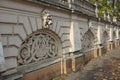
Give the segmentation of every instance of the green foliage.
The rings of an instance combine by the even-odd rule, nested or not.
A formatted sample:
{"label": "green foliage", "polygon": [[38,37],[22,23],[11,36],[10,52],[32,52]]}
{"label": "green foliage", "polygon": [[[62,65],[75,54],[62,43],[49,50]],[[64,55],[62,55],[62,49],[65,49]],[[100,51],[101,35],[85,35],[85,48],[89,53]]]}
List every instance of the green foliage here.
{"label": "green foliage", "polygon": [[56,77],[51,80],[59,80],[58,77]]}
{"label": "green foliage", "polygon": [[117,15],[119,22],[120,20],[120,0],[117,0],[115,4],[116,4],[115,10],[116,12],[116,17]]}
{"label": "green foliage", "polygon": [[111,16],[115,16],[118,18],[116,19],[120,21],[120,0],[88,0],[93,4],[95,4],[96,1],[98,4],[99,14],[98,12],[99,17],[103,18],[104,17],[103,13],[104,11],[109,12]]}
{"label": "green foliage", "polygon": [[103,15],[104,11],[107,12],[111,13],[109,14],[113,16],[112,9],[112,3],[111,5],[109,1],[111,0],[89,0],[93,5],[96,1],[98,4],[99,14],[98,12],[99,16],[99,17],[103,18],[104,16]]}

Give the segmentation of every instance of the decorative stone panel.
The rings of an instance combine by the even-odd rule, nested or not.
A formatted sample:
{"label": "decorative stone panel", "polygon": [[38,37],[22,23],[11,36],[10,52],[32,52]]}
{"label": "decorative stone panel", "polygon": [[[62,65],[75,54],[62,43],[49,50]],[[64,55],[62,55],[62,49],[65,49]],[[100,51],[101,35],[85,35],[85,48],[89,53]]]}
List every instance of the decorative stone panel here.
{"label": "decorative stone panel", "polygon": [[23,43],[20,48],[19,53],[17,58],[18,60],[18,64],[21,65],[22,65],[38,61],[43,61],[47,59],[56,57],[60,56],[60,53],[61,47],[59,38],[50,31],[45,29],[46,30],[41,30],[30,35]]}
{"label": "decorative stone panel", "polygon": [[103,45],[106,45],[108,41],[108,37],[109,37],[107,32],[105,31],[103,34]]}
{"label": "decorative stone panel", "polygon": [[82,48],[84,51],[88,49],[90,49],[94,47],[94,35],[93,34],[89,29],[84,35],[83,37]]}
{"label": "decorative stone panel", "polygon": [[114,42],[115,40],[117,36],[116,37],[116,33],[117,32],[113,31],[113,38]]}

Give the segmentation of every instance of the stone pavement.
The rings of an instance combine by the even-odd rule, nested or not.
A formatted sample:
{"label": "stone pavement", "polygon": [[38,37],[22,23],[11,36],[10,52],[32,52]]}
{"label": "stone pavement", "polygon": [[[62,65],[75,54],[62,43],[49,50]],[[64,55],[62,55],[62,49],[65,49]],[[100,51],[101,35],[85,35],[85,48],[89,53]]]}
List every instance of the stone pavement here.
{"label": "stone pavement", "polygon": [[120,48],[119,48],[117,49],[116,49],[108,53],[107,54],[97,58],[93,59],[87,64],[86,65],[84,69],[84,70],[69,74],[67,76],[65,80],[120,80]]}

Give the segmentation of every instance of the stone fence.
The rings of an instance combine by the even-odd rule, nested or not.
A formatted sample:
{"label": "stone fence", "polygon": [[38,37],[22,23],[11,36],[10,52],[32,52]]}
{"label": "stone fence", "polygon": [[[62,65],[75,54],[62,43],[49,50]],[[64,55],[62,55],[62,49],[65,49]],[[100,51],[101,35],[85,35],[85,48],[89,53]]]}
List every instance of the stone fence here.
{"label": "stone fence", "polygon": [[[88,3],[83,1],[84,5],[88,7],[85,8],[91,8],[86,11],[82,7],[83,11],[83,13],[76,5],[82,6],[81,5],[83,4],[80,4],[74,3],[75,5],[73,10],[61,7],[60,5],[58,8],[58,4],[54,5],[53,5],[44,1],[58,1],[56,0],[1,0],[0,3],[0,42],[2,47],[0,47],[1,52],[0,53],[0,74],[3,79],[8,80],[43,80],[48,80],[53,78],[54,77],[80,70],[85,64],[93,58],[104,55],[107,52],[114,49],[119,47],[120,43],[120,29],[119,25],[99,19],[94,16],[91,16],[96,13],[94,11],[94,6]],[[92,15],[88,14],[92,10]]]}

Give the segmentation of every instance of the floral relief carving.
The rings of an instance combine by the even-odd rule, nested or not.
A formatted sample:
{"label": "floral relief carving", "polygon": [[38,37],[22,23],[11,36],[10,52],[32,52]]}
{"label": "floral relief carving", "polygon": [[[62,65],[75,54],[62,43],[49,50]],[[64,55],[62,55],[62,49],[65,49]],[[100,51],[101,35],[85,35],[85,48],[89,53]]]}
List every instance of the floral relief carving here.
{"label": "floral relief carving", "polygon": [[113,34],[113,38],[114,42],[115,40],[117,36],[116,37],[116,32],[114,30]]}
{"label": "floral relief carving", "polygon": [[84,35],[83,37],[82,48],[84,51],[88,49],[90,49],[94,47],[94,35],[93,34],[89,29]]}
{"label": "floral relief carving", "polygon": [[108,35],[106,31],[103,33],[103,45],[106,45],[107,44],[109,37],[108,39]]}
{"label": "floral relief carving", "polygon": [[59,46],[57,41],[54,37],[47,33],[36,33],[38,34],[34,34],[25,41],[22,45],[19,52],[18,59],[18,64],[20,65],[27,64],[32,62],[41,61],[46,59],[51,58],[58,56],[59,50]]}

